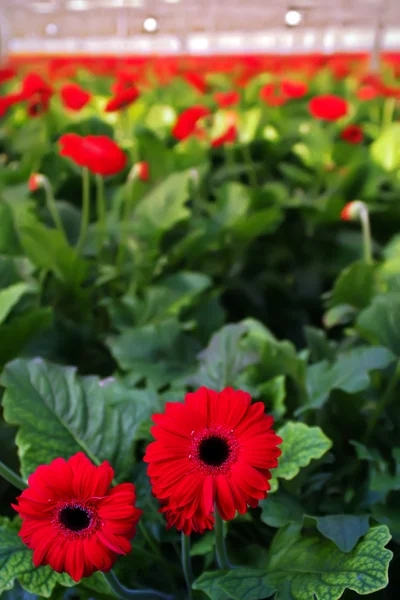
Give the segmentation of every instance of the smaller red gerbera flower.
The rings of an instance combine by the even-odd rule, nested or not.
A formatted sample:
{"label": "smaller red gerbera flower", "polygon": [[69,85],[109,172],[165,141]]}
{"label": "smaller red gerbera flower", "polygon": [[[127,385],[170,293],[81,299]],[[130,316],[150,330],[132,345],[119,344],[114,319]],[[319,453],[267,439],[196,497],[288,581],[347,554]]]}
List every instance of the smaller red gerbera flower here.
{"label": "smaller red gerbera flower", "polygon": [[288,97],[282,93],[276,85],[271,83],[272,84],[267,84],[261,88],[259,93],[261,100],[271,107],[278,107],[284,105],[288,101]]}
{"label": "smaller red gerbera flower", "polygon": [[366,101],[374,99],[379,96],[379,90],[373,85],[372,85],[366,84],[368,85],[364,85],[359,88],[356,94],[358,99],[362,101]]}
{"label": "smaller red gerbera flower", "polygon": [[227,143],[233,143],[236,141],[238,132],[237,129],[236,125],[232,125],[227,128],[227,129],[224,134],[216,138],[211,141],[211,146],[215,148],[223,145]]}
{"label": "smaller red gerbera flower", "polygon": [[37,94],[50,97],[54,93],[50,85],[39,75],[35,73],[29,73],[24,79],[22,83],[21,95],[24,99],[28,99]]}
{"label": "smaller red gerbera flower", "polygon": [[353,221],[359,218],[361,211],[366,210],[366,208],[363,202],[358,200],[356,200],[346,204],[342,210],[340,215],[342,220],[347,221]]}
{"label": "smaller red gerbera flower", "polygon": [[198,120],[211,114],[210,108],[200,105],[195,105],[183,111],[179,116],[176,123],[173,128],[172,135],[179,140],[183,140],[192,135],[201,135],[201,131],[198,126]]}
{"label": "smaller red gerbera flower", "polygon": [[348,103],[343,98],[333,95],[321,95],[311,99],[309,103],[309,111],[314,118],[331,121],[335,121],[346,115],[349,109]]}
{"label": "smaller red gerbera flower", "polygon": [[235,91],[228,92],[215,92],[213,98],[220,108],[227,108],[236,105],[240,100],[240,94]]}
{"label": "smaller red gerbera flower", "polygon": [[87,105],[91,98],[91,94],[85,90],[81,88],[78,84],[73,83],[69,84],[65,84],[60,91],[60,96],[64,106],[68,109],[75,111],[80,111],[83,107]]}
{"label": "smaller red gerbera flower", "polygon": [[115,112],[123,109],[129,106],[138,98],[140,94],[139,90],[135,87],[129,87],[121,91],[107,102],[105,109],[105,112]]}
{"label": "smaller red gerbera flower", "polygon": [[174,527],[179,531],[183,531],[184,535],[190,535],[193,531],[202,535],[207,529],[212,530],[214,525],[214,518],[212,514],[206,515],[199,510],[189,518],[185,517],[184,512],[182,508],[173,510],[167,504],[161,508],[159,512],[164,513],[167,523],[167,529]]}
{"label": "smaller red gerbera flower", "polygon": [[349,125],[343,129],[340,135],[341,139],[351,144],[359,144],[363,141],[364,137],[363,131],[361,127],[357,125]]}
{"label": "smaller red gerbera flower", "polygon": [[79,452],[67,460],[58,457],[48,465],[40,465],[28,480],[28,488],[17,498],[18,504],[12,505],[23,521],[19,535],[24,543],[33,551],[33,562],[35,566],[48,565],[58,573],[66,572],[77,582],[83,577],[88,577],[96,571],[109,572],[119,555],[128,554],[131,550],[130,541],[136,533],[136,526],[142,513],[135,505],[136,497],[134,484],[124,483],[111,488],[114,471],[106,460],[97,468],[83,453]]}
{"label": "smaller red gerbera flower", "polygon": [[283,95],[292,98],[301,98],[308,93],[308,87],[306,83],[298,81],[288,80],[282,80],[280,87]]}
{"label": "smaller red gerbera flower", "polygon": [[145,161],[141,161],[137,163],[136,163],[134,167],[134,172],[138,179],[144,182],[148,182],[150,178],[150,174],[149,163]]}
{"label": "smaller red gerbera flower", "polygon": [[126,155],[116,143],[105,135],[82,137],[76,134],[65,134],[58,140],[61,147],[60,155],[68,157],[80,166],[88,168],[93,173],[105,176],[114,175],[124,169],[126,165],[127,159]]}

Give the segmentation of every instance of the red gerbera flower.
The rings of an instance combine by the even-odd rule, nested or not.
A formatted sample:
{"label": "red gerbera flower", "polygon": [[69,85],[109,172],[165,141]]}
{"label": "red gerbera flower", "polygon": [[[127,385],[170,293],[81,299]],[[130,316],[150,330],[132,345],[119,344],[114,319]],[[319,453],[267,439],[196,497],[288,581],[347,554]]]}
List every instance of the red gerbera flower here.
{"label": "red gerbera flower", "polygon": [[247,393],[227,388],[219,393],[203,387],[194,393],[187,394],[184,403],[167,403],[165,413],[152,416],[156,425],[151,430],[156,440],[148,446],[144,460],[149,463],[148,470],[155,496],[162,501],[167,502],[171,511],[182,510],[182,518],[190,518],[198,512],[205,515],[212,513],[215,505],[224,520],[233,519],[237,510],[243,515],[249,506],[256,507],[260,499],[266,498],[269,489],[270,469],[276,467],[281,450],[276,446],[283,441],[272,431],[273,417],[264,414],[264,404],[260,402],[251,405],[251,396]]}
{"label": "red gerbera flower", "polygon": [[229,92],[215,92],[213,98],[220,108],[227,108],[231,106],[236,105],[240,100],[240,94],[234,90]]}
{"label": "red gerbera flower", "polygon": [[290,98],[301,98],[308,93],[308,87],[306,83],[298,81],[287,80],[283,80],[280,85],[281,90],[282,94]]}
{"label": "red gerbera flower", "polygon": [[288,97],[280,92],[278,87],[271,83],[272,84],[267,84],[263,86],[260,90],[260,98],[267,104],[272,107],[277,107],[281,106],[287,102]]}
{"label": "red gerbera flower", "polygon": [[83,137],[73,133],[65,134],[58,140],[61,146],[60,155],[65,156],[71,159],[80,166],[88,168],[92,173],[99,174],[104,176],[116,174],[125,168],[127,160],[126,156],[119,146],[112,140],[105,135],[95,136],[91,135]]}
{"label": "red gerbera flower", "polygon": [[28,102],[27,113],[32,117],[36,117],[48,111],[50,100],[54,90],[45,82],[41,76],[35,73],[32,73],[27,75],[23,81],[21,91],[19,94],[19,99],[24,100]]}
{"label": "red gerbera flower", "polygon": [[43,181],[43,177],[41,174],[37,173],[33,173],[30,177],[28,183],[28,187],[31,192],[34,192],[38,190],[42,185]]}
{"label": "red gerbera flower", "polygon": [[311,99],[309,103],[309,111],[314,118],[322,119],[331,121],[335,121],[344,116],[348,113],[348,103],[343,98],[333,95],[321,95]]}
{"label": "red gerbera flower", "polygon": [[172,510],[167,504],[160,509],[160,513],[164,513],[167,521],[167,530],[175,526],[178,531],[182,531],[186,535],[190,535],[193,531],[202,535],[207,529],[213,529],[214,523],[214,518],[211,514],[207,515],[204,514],[198,509],[195,514],[188,518],[184,516],[184,512],[182,508],[174,510]]}
{"label": "red gerbera flower", "polygon": [[198,127],[197,122],[202,118],[211,114],[210,108],[200,105],[195,105],[185,110],[180,114],[172,131],[172,135],[176,138],[182,140],[194,134],[197,135],[201,135],[201,131]]}
{"label": "red gerbera flower", "polygon": [[66,108],[75,111],[79,111],[89,102],[91,98],[91,94],[85,90],[81,88],[78,84],[72,83],[70,84],[66,84],[61,88],[60,93],[61,99],[63,103]]}
{"label": "red gerbera flower", "polygon": [[115,471],[106,460],[97,468],[81,451],[67,460],[58,457],[48,465],[40,465],[28,480],[29,487],[17,499],[19,505],[12,505],[23,521],[19,535],[27,546],[34,551],[33,560],[35,566],[48,565],[57,572],[67,572],[76,582],[98,570],[108,572],[112,567],[119,555],[131,552],[130,541],[136,533],[136,526],[143,511],[134,507],[136,498],[134,484],[124,483],[110,488]]}
{"label": "red gerbera flower", "polygon": [[183,74],[184,79],[198,91],[202,94],[204,94],[207,90],[207,84],[203,77],[199,74],[195,72],[187,72]]}
{"label": "red gerbera flower", "polygon": [[225,144],[226,143],[233,143],[236,141],[237,137],[237,127],[234,125],[230,125],[227,129],[224,134],[216,138],[211,141],[211,146],[214,147],[219,147]]}
{"label": "red gerbera flower", "polygon": [[358,200],[356,200],[346,204],[342,210],[340,215],[342,220],[349,221],[358,219],[363,210],[366,210],[365,206],[363,202]]}
{"label": "red gerbera flower", "polygon": [[356,125],[349,125],[344,128],[340,135],[341,138],[349,143],[354,144],[358,144],[362,142],[364,138],[363,130],[360,126]]}
{"label": "red gerbera flower", "polygon": [[369,85],[364,85],[359,88],[356,95],[357,95],[358,99],[362,101],[366,101],[374,99],[379,95],[379,90],[373,85],[371,85],[367,84]]}
{"label": "red gerbera flower", "polygon": [[115,112],[128,107],[130,105],[138,98],[140,94],[138,89],[134,87],[130,87],[120,91],[112,98],[107,103],[105,108],[105,112]]}
{"label": "red gerbera flower", "polygon": [[150,174],[149,163],[145,161],[141,161],[137,163],[136,163],[134,167],[135,173],[138,179],[145,182],[149,181],[150,177]]}
{"label": "red gerbera flower", "polygon": [[5,67],[0,69],[0,84],[1,84],[15,77],[16,73],[12,68]]}

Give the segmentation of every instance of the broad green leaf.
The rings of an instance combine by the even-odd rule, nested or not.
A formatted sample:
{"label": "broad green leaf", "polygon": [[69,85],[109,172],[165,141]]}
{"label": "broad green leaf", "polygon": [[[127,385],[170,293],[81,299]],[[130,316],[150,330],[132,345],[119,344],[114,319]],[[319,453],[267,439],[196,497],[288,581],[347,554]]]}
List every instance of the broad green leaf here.
{"label": "broad green leaf", "polygon": [[391,537],[387,526],[378,526],[371,529],[350,553],[342,553],[332,541],[322,539],[318,536],[302,536],[298,531],[288,536],[288,530],[279,530],[269,550],[269,560],[267,566],[267,581],[281,593],[286,589],[292,600],[338,600],[347,588],[363,595],[372,593],[386,587],[388,583],[388,567],[393,553],[385,548]]}
{"label": "broad green leaf", "polygon": [[370,145],[370,153],[374,161],[388,171],[392,171],[400,167],[400,123],[392,123],[389,127],[385,128],[377,139]]}
{"label": "broad green leaf", "polygon": [[203,350],[199,356],[200,363],[197,373],[189,381],[194,385],[201,386],[205,386],[218,391],[228,386],[234,386],[238,376],[242,373],[245,368],[257,361],[257,354],[246,350],[240,347],[240,342],[248,330],[245,324],[231,324],[224,326],[221,330],[214,334],[207,348]]}
{"label": "broad green leaf", "polygon": [[261,399],[265,404],[267,413],[273,415],[275,419],[279,419],[283,417],[287,410],[284,402],[286,397],[285,380],[285,376],[280,375],[260,385],[258,389],[259,389]]}
{"label": "broad green leaf", "polygon": [[2,366],[23,352],[28,343],[40,332],[49,328],[52,322],[53,316],[53,310],[50,308],[35,309],[14,317],[9,323],[0,325],[0,337],[1,341],[0,348],[0,366]]}
{"label": "broad green leaf", "polygon": [[10,256],[4,255],[0,255],[0,289],[3,289],[21,281],[29,281],[35,269],[31,262],[27,258]]}
{"label": "broad green leaf", "polygon": [[246,216],[250,205],[250,192],[249,188],[236,182],[227,182],[216,191],[217,200],[216,205],[216,211],[214,215],[215,220],[221,228],[228,229],[232,228],[239,221]]}
{"label": "broad green leaf", "polygon": [[278,458],[278,467],[272,471],[273,477],[270,482],[271,484],[271,492],[277,491],[278,486],[278,479],[282,478],[286,480],[291,480],[297,475],[302,467],[306,467],[313,459],[319,459],[331,448],[332,444],[331,440],[327,437],[319,427],[312,427],[300,422],[288,422],[276,432],[282,439],[282,443],[280,447],[282,451],[282,455]]}
{"label": "broad green leaf", "polygon": [[194,582],[193,587],[196,590],[201,590],[213,600],[259,600],[271,596],[275,591],[274,586],[269,583],[269,579],[263,570],[238,567],[231,571],[221,571],[205,572]]}
{"label": "broad green leaf", "polygon": [[323,536],[331,540],[342,552],[347,553],[353,550],[360,538],[366,534],[369,528],[369,516],[365,515],[359,516],[342,514],[340,515],[332,515],[321,517],[312,517],[315,519],[317,528]]}
{"label": "broad green leaf", "polygon": [[59,575],[48,566],[36,568],[33,564],[32,557],[32,551],[25,546],[18,534],[17,524],[4,521],[0,525],[0,595],[6,590],[12,589],[16,578],[23,588],[29,592],[47,598],[51,597],[52,592],[57,583],[67,587],[75,585],[74,581],[66,574]]}
{"label": "broad green leaf", "polygon": [[400,293],[389,293],[389,294],[377,296],[373,299],[371,305],[360,313],[357,322],[357,326],[362,335],[372,341],[388,348],[397,356],[400,356]]}
{"label": "broad green leaf", "polygon": [[243,217],[234,224],[232,231],[241,243],[248,243],[260,235],[264,235],[275,232],[283,219],[283,211],[278,207],[271,207],[255,211],[250,214]]}
{"label": "broad green leaf", "polygon": [[26,283],[21,282],[10,286],[0,291],[0,325],[5,320],[8,315],[15,305],[19,302],[23,295],[29,292],[29,291],[33,291],[32,286]]}
{"label": "broad green leaf", "polygon": [[330,295],[329,307],[346,304],[358,309],[365,308],[369,304],[374,292],[376,286],[375,277],[376,267],[364,261],[357,261],[342,271],[336,280],[332,291]]}
{"label": "broad green leaf", "polygon": [[296,411],[300,413],[312,409],[320,408],[325,403],[333,389],[339,389],[351,394],[360,392],[368,388],[370,384],[370,371],[387,368],[396,358],[387,348],[373,347],[360,347],[340,354],[335,362],[322,361],[308,367],[306,376],[308,400],[307,404]]}
{"label": "broad green leaf", "polygon": [[195,362],[195,358],[199,350],[196,340],[183,332],[181,325],[174,317],[159,323],[153,323],[139,327],[126,329],[120,336],[109,336],[107,344],[120,367],[125,371],[131,371],[141,379],[145,378],[157,388],[171,382],[174,378],[188,376]]}
{"label": "broad green leaf", "polygon": [[307,325],[304,329],[307,345],[311,355],[312,360],[315,362],[325,360],[333,361],[335,356],[334,344],[327,339],[326,333],[322,330]]}
{"label": "broad green leaf", "polygon": [[1,225],[0,234],[0,252],[7,254],[17,254],[20,250],[20,246],[14,220],[13,212],[9,205],[4,202],[0,202],[0,221]]}
{"label": "broad green leaf", "polygon": [[67,458],[81,450],[97,464],[104,460],[108,460],[115,470],[118,478],[124,476],[132,466],[132,448],[137,428],[143,418],[143,410],[147,418],[146,405],[151,405],[145,392],[126,389],[121,391],[121,384],[117,382],[108,383],[108,388],[96,377],[78,377],[74,368],[55,365],[39,359],[27,360],[18,359],[6,366],[1,379],[2,384],[6,389],[3,399],[4,417],[9,424],[17,426],[19,430],[16,438],[23,477],[27,478],[40,464],[45,464],[57,457]]}
{"label": "broad green leaf", "polygon": [[305,511],[303,507],[296,497],[290,494],[284,490],[280,489],[275,493],[270,495],[265,499],[260,501],[259,505],[262,509],[261,518],[262,521],[271,527],[279,528],[291,523],[298,522],[302,522]]}
{"label": "broad green leaf", "polygon": [[27,255],[36,266],[53,272],[56,277],[65,283],[77,286],[82,282],[86,275],[87,271],[87,265],[78,255],[75,249],[70,246],[62,234],[58,231],[54,229],[48,229],[38,222],[30,225],[26,225],[20,228],[20,235],[21,243]]}
{"label": "broad green leaf", "polygon": [[193,544],[190,554],[192,556],[202,556],[213,552],[215,548],[215,537],[214,532],[208,532],[203,535],[200,538],[197,542]]}

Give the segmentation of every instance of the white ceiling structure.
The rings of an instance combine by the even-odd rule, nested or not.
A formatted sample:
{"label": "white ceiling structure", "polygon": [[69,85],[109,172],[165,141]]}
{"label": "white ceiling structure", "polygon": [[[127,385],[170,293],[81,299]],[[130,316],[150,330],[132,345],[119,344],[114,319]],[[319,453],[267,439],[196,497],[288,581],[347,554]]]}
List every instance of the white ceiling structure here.
{"label": "white ceiling structure", "polygon": [[[165,54],[188,53],[195,54],[253,52],[263,53],[300,52],[364,51],[373,48],[377,27],[381,27],[381,45],[386,50],[400,50],[400,0],[0,0],[1,31],[3,39],[2,47],[13,53],[29,52],[36,53],[102,53],[139,54],[160,53]],[[288,26],[284,21],[289,10],[296,11],[300,16],[297,26]]]}

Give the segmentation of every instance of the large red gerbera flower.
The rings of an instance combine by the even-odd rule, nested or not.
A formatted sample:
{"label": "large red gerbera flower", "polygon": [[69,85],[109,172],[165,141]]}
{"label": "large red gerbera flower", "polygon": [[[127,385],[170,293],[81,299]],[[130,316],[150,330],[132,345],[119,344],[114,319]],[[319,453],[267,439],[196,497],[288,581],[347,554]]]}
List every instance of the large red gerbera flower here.
{"label": "large red gerbera flower", "polygon": [[112,98],[108,101],[105,108],[105,112],[115,112],[128,107],[130,105],[138,98],[140,94],[138,89],[134,87],[130,87],[120,91]]}
{"label": "large red gerbera flower", "polygon": [[60,92],[60,96],[63,103],[66,108],[75,111],[79,111],[89,102],[91,98],[91,94],[85,90],[81,88],[78,84],[72,83],[70,84],[66,84],[61,88]]}
{"label": "large red gerbera flower", "polygon": [[174,527],[179,531],[183,531],[184,535],[190,535],[193,531],[202,535],[207,529],[213,529],[214,523],[214,518],[211,514],[207,515],[203,514],[199,509],[192,516],[188,518],[184,516],[184,512],[182,508],[173,510],[167,504],[160,509],[160,512],[165,514],[167,525],[167,529]]}
{"label": "large red gerbera flower", "polygon": [[97,468],[81,451],[67,461],[61,458],[54,459],[49,465],[40,465],[28,480],[29,487],[18,498],[18,505],[12,505],[23,521],[19,535],[27,546],[33,550],[33,561],[35,566],[48,565],[57,572],[67,572],[76,582],[98,570],[108,572],[112,567],[119,555],[124,555],[132,551],[130,541],[136,533],[136,526],[142,512],[134,506],[136,499],[134,484],[124,483],[111,488],[114,471],[106,460]]}
{"label": "large red gerbera flower", "polygon": [[211,114],[211,111],[207,107],[200,105],[195,105],[185,110],[180,114],[172,131],[172,135],[177,139],[182,140],[194,134],[201,136],[201,131],[198,126],[198,121],[202,118]]}
{"label": "large red gerbera flower", "polygon": [[149,463],[148,470],[155,496],[163,502],[167,502],[171,511],[182,510],[182,518],[190,518],[198,512],[208,515],[214,511],[214,504],[224,520],[233,519],[237,510],[243,515],[249,506],[256,507],[259,500],[265,498],[269,489],[270,469],[278,465],[277,459],[281,452],[277,445],[282,442],[272,429],[273,417],[264,415],[264,404],[260,402],[252,404],[248,393],[227,388],[219,393],[203,387],[194,393],[187,394],[184,403],[167,403],[165,413],[152,416],[156,425],[151,430],[156,440],[148,446],[144,460]]}
{"label": "large red gerbera flower", "polygon": [[73,133],[65,134],[58,140],[61,146],[60,155],[65,156],[71,159],[80,166],[86,167],[93,173],[105,176],[116,174],[125,168],[127,160],[126,156],[119,146],[112,140],[105,135],[95,136],[91,135],[83,137]]}
{"label": "large red gerbera flower", "polygon": [[349,125],[343,129],[340,135],[341,139],[351,144],[359,144],[363,141],[364,137],[363,131],[361,127],[357,125]]}
{"label": "large red gerbera flower", "polygon": [[349,109],[348,104],[343,98],[333,95],[321,95],[311,99],[309,103],[309,111],[314,118],[327,120],[330,121],[335,121],[347,114]]}

